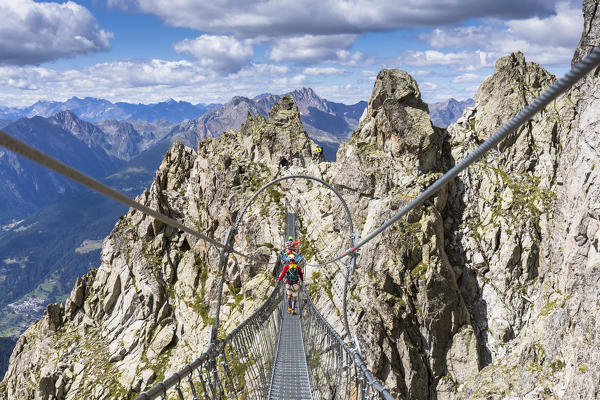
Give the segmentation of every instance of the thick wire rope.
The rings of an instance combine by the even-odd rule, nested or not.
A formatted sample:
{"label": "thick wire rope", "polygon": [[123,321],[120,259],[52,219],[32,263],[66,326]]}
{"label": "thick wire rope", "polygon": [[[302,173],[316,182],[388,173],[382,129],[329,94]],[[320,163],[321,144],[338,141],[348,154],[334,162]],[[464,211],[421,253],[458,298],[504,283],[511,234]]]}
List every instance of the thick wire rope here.
{"label": "thick wire rope", "polygon": [[[318,324],[318,329],[323,332],[323,335],[331,335],[334,339],[333,343],[337,346],[341,346],[343,350],[352,361],[355,367],[355,379],[359,379],[359,375],[363,377],[363,381],[365,388],[371,391],[375,395],[382,397],[386,400],[393,400],[392,396],[377,379],[375,379],[368,369],[361,356],[347,345],[340,336],[333,328],[325,318],[321,315],[303,286],[302,291],[306,298],[305,310],[302,311]],[[325,350],[325,346],[317,344],[312,348],[317,348],[320,354]],[[317,336],[313,334],[311,337]]]}
{"label": "thick wire rope", "polygon": [[53,158],[32,147],[0,130],[0,145],[11,151],[85,186],[105,196],[124,204],[156,219],[161,221],[166,224],[181,230],[213,245],[255,262],[262,263],[254,257],[244,254],[218,242],[214,239],[208,236],[188,227],[177,221],[144,205],[133,200],[112,188]]}
{"label": "thick wire rope", "polygon": [[[353,271],[353,267],[343,265],[342,261],[338,260],[336,262],[316,267],[328,283],[321,285],[325,290],[325,296],[319,295],[319,304],[328,310],[320,310],[331,321],[336,321],[342,324],[345,328],[347,337],[354,341],[358,340],[353,336],[349,325],[347,311],[347,289],[349,281]],[[320,218],[315,219],[312,209],[309,206],[309,213],[303,205],[300,199],[296,204],[304,213],[314,220],[319,221]],[[313,244],[317,262],[321,262],[322,258],[320,255],[321,251],[317,250]],[[323,245],[322,242],[317,240],[321,249],[326,249],[330,247],[329,245]],[[343,284],[343,289],[340,285],[339,279],[340,275],[344,275]],[[306,266],[315,268],[315,264],[308,264],[307,262]],[[354,235],[351,235],[352,243],[355,244]],[[355,347],[358,348],[358,344],[355,341]],[[338,303],[342,303],[340,308]]]}
{"label": "thick wire rope", "polygon": [[[328,279],[330,279],[339,273],[344,273],[346,268],[339,261],[331,264],[334,264],[336,268],[332,269],[320,269],[324,275],[326,275]],[[316,241],[316,245],[311,245],[312,250],[315,252],[315,257],[318,261],[325,258],[321,256],[322,250],[318,249],[326,249],[332,243],[324,243],[324,239],[321,238]],[[315,217],[315,213],[306,209],[299,200],[297,204],[299,208],[313,220],[318,221],[320,219]],[[306,263],[305,265],[308,267],[314,267],[315,264]],[[335,286],[339,291],[344,292],[336,283]]]}
{"label": "thick wire rope", "polygon": [[324,263],[317,265],[320,266],[337,261],[355,252],[413,209],[421,205],[430,197],[439,191],[443,186],[476,161],[505,138],[562,94],[592,70],[600,64],[600,47],[596,47],[581,61],[574,66],[566,75],[552,85],[485,141],[458,164],[447,172],[407,205],[365,238],[354,247],[347,250],[342,254]]}
{"label": "thick wire rope", "polygon": [[[250,237],[255,248],[258,247],[257,235],[252,233],[252,229],[256,227],[250,224],[254,221],[248,220],[240,220],[235,230],[235,236],[242,233]],[[268,261],[261,261],[260,264],[265,265],[274,265],[278,263],[278,260],[270,262]],[[269,257],[276,256],[276,259],[280,257],[278,251],[274,250],[269,255]],[[263,192],[261,202],[266,202],[266,198],[270,194]],[[247,211],[257,211],[253,210],[249,207]],[[261,254],[261,256],[266,256],[266,254]],[[231,239],[234,240],[233,236]]]}
{"label": "thick wire rope", "polygon": [[347,204],[339,192],[333,186],[322,179],[306,175],[288,175],[273,180],[264,185],[254,193],[241,210],[233,226],[233,230],[235,231],[239,225],[242,218],[248,208],[257,197],[261,193],[269,187],[279,182],[290,179],[304,179],[318,182],[330,189],[340,200],[344,209],[349,225],[349,232],[352,234],[354,228],[350,212]]}

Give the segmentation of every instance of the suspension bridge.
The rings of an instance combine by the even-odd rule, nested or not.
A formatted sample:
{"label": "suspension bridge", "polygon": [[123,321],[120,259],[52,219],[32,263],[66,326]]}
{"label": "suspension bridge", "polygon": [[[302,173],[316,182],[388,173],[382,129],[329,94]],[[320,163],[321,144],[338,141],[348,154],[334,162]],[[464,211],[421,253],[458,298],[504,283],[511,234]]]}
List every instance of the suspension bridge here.
{"label": "suspension bridge", "polygon": [[[358,341],[349,326],[347,304],[348,281],[354,271],[359,249],[413,209],[419,206],[465,169],[566,91],[580,79],[600,64],[600,48],[595,48],[565,76],[556,82],[465,158],[383,224],[359,242],[349,210],[341,194],[325,181],[312,176],[292,175],[278,178],[261,187],[247,202],[221,242],[141,204],[0,131],[0,144],[8,149],[163,222],[205,241],[219,248],[219,268],[221,272],[216,316],[207,350],[191,363],[145,392],[139,394],[138,400],[160,399],[300,399],[394,399],[368,369],[363,359]],[[345,276],[342,298],[343,335],[336,331],[315,304],[304,284],[299,295],[299,315],[287,314],[282,284],[277,284],[263,304],[249,317],[233,329],[223,339],[219,337],[219,318],[227,261],[230,254],[235,254],[249,260],[254,258],[233,248],[235,235],[244,214],[260,193],[272,185],[287,179],[312,180],[325,186],[337,196],[343,205],[348,225],[348,250],[327,261],[309,265],[315,268],[323,268],[329,265],[340,265],[341,260],[347,258],[343,265]],[[295,236],[297,224],[296,210],[286,206],[284,237]]]}

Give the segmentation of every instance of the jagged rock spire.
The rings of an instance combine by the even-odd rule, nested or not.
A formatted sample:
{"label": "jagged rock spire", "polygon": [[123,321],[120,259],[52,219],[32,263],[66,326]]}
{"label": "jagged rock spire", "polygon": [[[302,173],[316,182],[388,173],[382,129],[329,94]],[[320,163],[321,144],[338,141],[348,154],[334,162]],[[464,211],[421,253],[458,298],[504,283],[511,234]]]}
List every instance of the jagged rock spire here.
{"label": "jagged rock spire", "polygon": [[[298,108],[294,99],[291,95],[286,95],[274,104],[267,119],[259,115],[253,116],[249,115],[245,123],[243,123],[239,131],[230,130],[224,134],[223,138],[218,145],[229,149],[228,154],[252,161],[266,163],[270,165],[277,165],[280,156],[294,159],[297,164],[304,166],[311,160],[311,150],[315,145],[303,129]],[[207,141],[199,144],[199,153],[220,151],[213,147],[216,142]]]}
{"label": "jagged rock spire", "polygon": [[[485,80],[479,88],[474,98],[480,116],[475,127],[479,140],[485,140],[498,129],[538,96],[543,90],[554,82],[555,77],[536,63],[526,60],[522,52],[516,52],[496,60],[494,74]],[[504,142],[501,148],[505,147],[512,142],[510,140]]]}
{"label": "jagged rock spire", "polygon": [[441,148],[441,142],[435,133],[429,115],[428,105],[422,100],[417,83],[407,72],[396,69],[390,70],[383,69],[378,75],[368,105],[367,113],[362,119],[358,129],[353,136],[353,140],[375,144],[377,148],[393,156],[402,158],[423,172],[429,171],[436,168],[437,156]]}

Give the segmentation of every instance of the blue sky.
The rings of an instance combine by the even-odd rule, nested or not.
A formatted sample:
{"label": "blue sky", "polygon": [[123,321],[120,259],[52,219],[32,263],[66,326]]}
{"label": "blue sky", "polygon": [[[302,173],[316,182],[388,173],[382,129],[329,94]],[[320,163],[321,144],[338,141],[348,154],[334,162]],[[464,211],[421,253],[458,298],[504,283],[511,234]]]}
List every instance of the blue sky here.
{"label": "blue sky", "polygon": [[493,72],[494,62],[501,56],[517,50],[523,51],[527,59],[538,63],[559,76],[566,72],[583,27],[581,1],[561,0],[273,0],[251,1],[229,0],[88,0],[35,2],[31,0],[2,0],[0,7],[3,23],[0,27],[0,106],[25,106],[40,100],[62,101],[74,96],[143,103],[154,103],[172,98],[197,103],[222,103],[237,95],[252,97],[267,92],[279,94],[303,87],[311,87],[323,98],[348,104],[368,99],[377,73],[383,68],[400,68],[412,74],[418,82],[424,99],[431,102],[472,97],[483,80]]}

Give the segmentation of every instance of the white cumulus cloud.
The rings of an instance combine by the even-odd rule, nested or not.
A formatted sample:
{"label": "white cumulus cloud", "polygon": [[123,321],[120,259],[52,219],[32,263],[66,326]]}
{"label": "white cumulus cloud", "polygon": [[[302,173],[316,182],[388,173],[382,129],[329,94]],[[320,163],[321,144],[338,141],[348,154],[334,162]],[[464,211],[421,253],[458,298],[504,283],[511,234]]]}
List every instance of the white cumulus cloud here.
{"label": "white cumulus cloud", "polygon": [[[267,58],[275,62],[290,61],[301,63],[309,63],[333,61],[343,62],[352,62],[357,55],[346,50],[357,40],[357,35],[344,34],[342,35],[308,35],[289,37],[277,39],[272,42],[271,47],[267,53]],[[361,57],[359,53],[358,57]]]}
{"label": "white cumulus cloud", "polygon": [[440,87],[436,84],[431,82],[421,82],[423,83],[419,83],[419,86],[422,91],[428,91],[430,92],[435,90],[439,88]]}
{"label": "white cumulus cloud", "polygon": [[[11,104],[18,105],[29,105],[40,99],[63,100],[73,96],[84,97],[90,96],[115,100],[146,102],[162,101],[170,97],[177,98],[198,90],[199,86],[207,80],[210,72],[188,61],[147,60],[149,61],[120,61],[100,63],[82,68],[59,71],[42,67],[10,66],[0,66],[0,97]],[[22,89],[29,89],[25,93]]]}
{"label": "white cumulus cloud", "polygon": [[430,76],[432,73],[432,71],[426,70],[412,70],[414,71],[409,71],[409,74],[414,77],[419,77]]}
{"label": "white cumulus cloud", "polygon": [[479,25],[481,26],[475,26],[459,27],[451,29],[445,28],[446,29],[435,28],[432,32],[419,35],[421,39],[426,41],[433,49],[438,49],[461,48],[477,46],[481,46],[489,40],[491,34],[493,34],[493,28],[490,26]]}
{"label": "white cumulus cloud", "polygon": [[85,82],[92,82],[103,86],[112,84],[116,87],[129,88],[134,88],[160,86],[164,87],[194,85],[204,81],[209,72],[196,64],[185,60],[179,61],[169,61],[157,59],[143,61],[121,61],[107,62],[86,67],[80,71],[72,70],[70,72]]}
{"label": "white cumulus cloud", "polygon": [[213,35],[202,35],[194,39],[186,39],[174,45],[174,49],[179,53],[187,53],[195,57],[200,63],[204,67],[210,68],[218,72],[230,73],[236,72],[249,62],[254,53],[252,45],[244,41],[241,41],[231,36]]}
{"label": "white cumulus cloud", "polygon": [[305,75],[302,74],[289,77],[278,77],[273,80],[274,84],[279,87],[294,88],[300,87],[305,85],[307,79]]}
{"label": "white cumulus cloud", "polygon": [[486,77],[476,74],[470,73],[467,73],[456,76],[452,81],[454,83],[471,83],[475,82],[479,83],[483,81]]}
{"label": "white cumulus cloud", "polygon": [[420,67],[435,66],[441,65],[450,66],[457,70],[472,70],[492,66],[496,59],[496,54],[479,51],[442,52],[434,50],[428,50],[424,51],[410,51],[399,60],[403,64]]}
{"label": "white cumulus cloud", "polygon": [[544,18],[536,17],[520,20],[512,20],[505,23],[508,28],[511,35],[539,45],[561,47],[568,47],[572,49],[577,45],[582,32],[583,22],[583,18],[581,8],[581,2],[576,3],[562,2],[557,4],[556,9],[556,14]]}
{"label": "white cumulus cloud", "polygon": [[31,0],[1,0],[0,5],[0,13],[2,20],[0,27],[0,64],[24,65],[31,64],[36,64],[61,58],[70,57],[88,53],[106,50],[110,48],[109,40],[113,37],[112,33],[99,28],[92,14],[84,7],[70,1],[65,3],[43,2],[37,3]]}
{"label": "white cumulus cloud", "polygon": [[369,82],[368,84],[363,84],[321,85],[315,85],[313,88],[320,96],[330,101],[341,102],[341,103],[350,104],[368,100],[372,90],[373,83]]}
{"label": "white cumulus cloud", "polygon": [[150,103],[162,101],[171,98],[197,103],[225,102],[235,95],[251,96],[268,91],[274,93],[285,93],[307,85],[307,75],[282,65],[250,63],[237,72],[226,76],[220,75],[196,62],[185,60],[174,61],[156,59],[152,60],[131,60],[104,62],[76,69],[60,71],[44,67],[18,66],[0,66],[0,97],[5,105],[18,106],[30,105],[41,99],[46,100],[63,101],[74,96],[103,98],[112,101],[118,101]]}
{"label": "white cumulus cloud", "polygon": [[[435,29],[430,33],[418,35],[421,39],[426,41],[433,49],[465,49],[462,53],[473,52],[494,54],[496,58],[516,51],[522,51],[528,59],[546,65],[563,65],[568,64],[577,45],[582,32],[583,20],[580,5],[562,1],[556,4],[555,14],[544,17],[537,16],[525,19],[504,21],[502,24]],[[470,69],[476,69],[486,65],[479,63],[473,63]]]}

